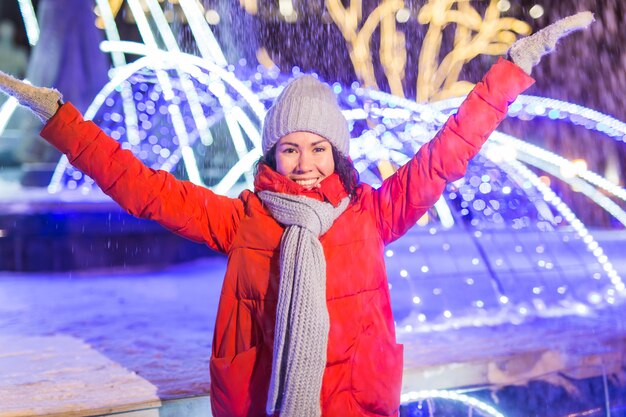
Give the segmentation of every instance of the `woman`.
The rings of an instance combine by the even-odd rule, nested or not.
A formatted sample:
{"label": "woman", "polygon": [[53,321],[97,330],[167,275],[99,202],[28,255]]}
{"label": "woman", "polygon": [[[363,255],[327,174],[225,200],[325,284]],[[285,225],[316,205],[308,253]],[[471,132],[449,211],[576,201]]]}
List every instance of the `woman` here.
{"label": "woman", "polygon": [[158,221],[172,231],[228,255],[228,265],[219,304],[210,364],[212,409],[215,416],[397,416],[402,374],[402,346],[396,343],[383,254],[384,246],[403,235],[438,199],[447,183],[463,176],[468,162],[505,116],[508,105],[534,81],[528,75],[543,54],[552,49],[561,35],[589,24],[593,17],[587,13],[567,18],[515,44],[510,51],[514,63],[501,59],[486,75],[437,135],[378,189],[360,183],[349,158],[349,127],[330,89],[309,75],[297,79],[288,85],[265,116],[262,145],[264,155],[259,164],[253,189],[232,200],[162,172],[149,169],[91,122],[86,122],[69,103],[59,106],[60,93],[27,85],[6,76],[0,76],[0,85],[46,121],[42,136],[68,156],[70,163],[96,180],[101,189],[133,215]]}

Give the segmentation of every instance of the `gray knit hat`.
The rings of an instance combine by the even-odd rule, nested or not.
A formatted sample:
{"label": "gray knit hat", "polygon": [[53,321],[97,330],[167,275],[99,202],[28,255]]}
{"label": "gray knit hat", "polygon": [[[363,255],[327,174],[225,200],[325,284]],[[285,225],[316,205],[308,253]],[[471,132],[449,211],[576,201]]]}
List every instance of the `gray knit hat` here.
{"label": "gray knit hat", "polygon": [[345,156],[349,156],[349,144],[350,136],[347,122],[338,105],[335,94],[325,85],[311,75],[304,75],[289,83],[277,98],[265,117],[262,144],[264,155],[284,136],[295,131],[305,131],[317,134],[325,138],[340,152]]}

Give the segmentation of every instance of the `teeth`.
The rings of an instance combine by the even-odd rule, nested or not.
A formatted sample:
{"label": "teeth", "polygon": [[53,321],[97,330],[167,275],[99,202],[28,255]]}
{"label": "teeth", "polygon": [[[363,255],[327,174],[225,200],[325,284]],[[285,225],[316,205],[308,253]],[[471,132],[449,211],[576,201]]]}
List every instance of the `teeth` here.
{"label": "teeth", "polygon": [[296,180],[296,182],[300,185],[304,187],[306,187],[314,185],[317,181],[317,179],[313,179],[311,180]]}

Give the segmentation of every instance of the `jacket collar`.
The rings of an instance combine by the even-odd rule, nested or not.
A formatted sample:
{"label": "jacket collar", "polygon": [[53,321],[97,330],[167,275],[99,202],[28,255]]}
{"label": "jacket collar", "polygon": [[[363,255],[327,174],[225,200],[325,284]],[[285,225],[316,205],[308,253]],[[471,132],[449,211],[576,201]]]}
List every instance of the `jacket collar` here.
{"label": "jacket collar", "polygon": [[255,192],[266,191],[271,191],[285,194],[306,196],[321,201],[327,201],[335,207],[337,207],[342,199],[348,195],[337,173],[334,173],[320,182],[320,187],[308,190],[285,176],[276,172],[264,163],[259,163],[258,170],[254,183]]}

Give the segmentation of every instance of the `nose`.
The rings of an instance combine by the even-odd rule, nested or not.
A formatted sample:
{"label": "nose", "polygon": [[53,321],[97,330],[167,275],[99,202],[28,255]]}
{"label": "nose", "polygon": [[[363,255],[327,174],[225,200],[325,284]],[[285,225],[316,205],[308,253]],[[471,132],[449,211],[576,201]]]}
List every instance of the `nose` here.
{"label": "nose", "polygon": [[298,173],[304,173],[308,172],[312,170],[312,157],[306,152],[301,152],[299,155],[298,159],[297,168]]}

